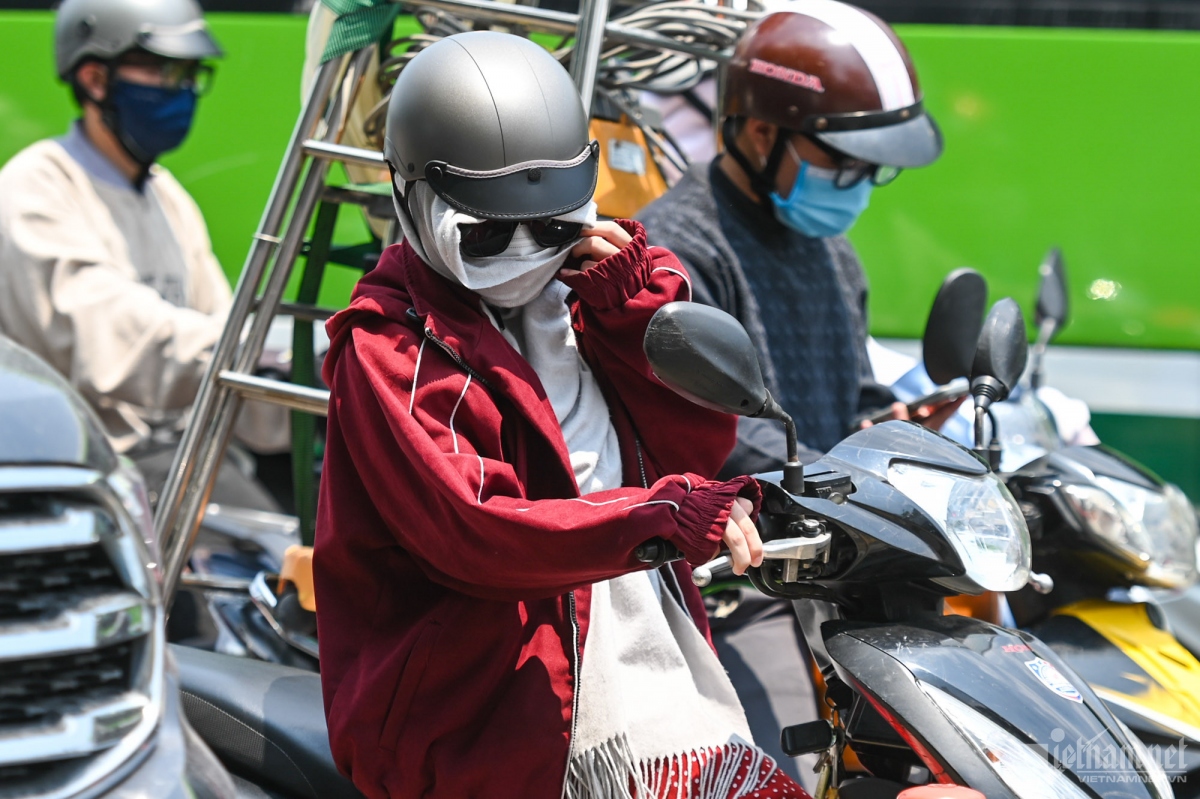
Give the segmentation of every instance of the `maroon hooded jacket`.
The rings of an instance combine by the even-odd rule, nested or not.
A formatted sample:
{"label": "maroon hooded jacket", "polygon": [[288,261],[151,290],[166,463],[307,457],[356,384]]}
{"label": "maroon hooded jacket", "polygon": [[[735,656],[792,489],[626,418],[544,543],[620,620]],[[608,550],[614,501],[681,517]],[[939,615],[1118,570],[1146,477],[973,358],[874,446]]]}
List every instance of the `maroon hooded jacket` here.
{"label": "maroon hooded jacket", "polygon": [[[621,444],[625,487],[579,497],[561,429],[536,373],[483,314],[478,296],[430,271],[406,244],[391,247],[356,289],[350,306],[326,325],[333,343],[323,369],[331,396],[314,559],[324,694],[332,749],[338,765],[368,797],[555,799],[560,796],[569,752],[576,682],[586,645],[592,584],[644,567],[631,553],[655,535],[675,543],[693,564],[715,556],[734,497],[760,498],[750,477],[723,483],[710,481],[735,443],[735,419],[685,401],[653,377],[641,347],[646,324],[660,305],[690,296],[685,270],[667,250],[647,247],[640,224],[621,222],[635,238],[625,249],[569,280],[574,328],[581,352],[601,382]],[[684,565],[676,563],[677,582],[696,625],[707,635],[704,607]]]}

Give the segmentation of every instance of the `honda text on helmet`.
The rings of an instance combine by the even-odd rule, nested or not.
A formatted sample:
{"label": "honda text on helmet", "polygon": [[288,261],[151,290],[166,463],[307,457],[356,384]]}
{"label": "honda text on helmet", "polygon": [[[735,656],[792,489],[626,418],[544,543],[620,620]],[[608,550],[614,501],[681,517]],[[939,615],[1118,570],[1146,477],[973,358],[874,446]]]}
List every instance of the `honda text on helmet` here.
{"label": "honda text on helmet", "polygon": [[[203,59],[220,57],[223,53],[205,25],[201,10],[194,0],[64,0],[55,17],[55,57],[58,76],[74,85],[77,95],[94,102],[102,109],[103,121],[134,160],[147,167],[160,155],[181,145],[191,127],[198,93],[206,85],[211,69],[199,63]],[[104,98],[93,98],[78,82],[76,74],[80,66],[91,60],[108,65],[108,85]],[[147,80],[132,80],[119,74],[123,69],[150,76]]]}
{"label": "honda text on helmet", "polygon": [[[913,63],[896,34],[879,18],[861,9],[832,0],[808,0],[790,5],[793,9],[763,16],[742,35],[728,68],[723,107],[725,147],[749,178],[756,193],[772,202],[778,220],[810,236],[843,234],[866,208],[872,186],[890,182],[902,168],[926,166],[938,158],[943,148],[940,131],[924,109]],[[758,119],[779,128],[773,148],[763,164],[756,168],[735,144],[739,119]],[[798,134],[807,138],[834,161],[833,170],[802,162],[791,140]],[[776,192],[776,178],[785,155],[799,161],[799,172],[788,197]]]}
{"label": "honda text on helmet", "polygon": [[536,294],[568,256],[567,246],[578,239],[584,223],[594,218],[593,196],[598,172],[598,146],[589,140],[586,113],[568,73],[544,48],[526,39],[508,34],[482,31],[453,35],[419,52],[395,82],[387,114],[384,155],[393,175],[397,210],[411,246],[436,271],[478,293],[497,307],[518,307]]}

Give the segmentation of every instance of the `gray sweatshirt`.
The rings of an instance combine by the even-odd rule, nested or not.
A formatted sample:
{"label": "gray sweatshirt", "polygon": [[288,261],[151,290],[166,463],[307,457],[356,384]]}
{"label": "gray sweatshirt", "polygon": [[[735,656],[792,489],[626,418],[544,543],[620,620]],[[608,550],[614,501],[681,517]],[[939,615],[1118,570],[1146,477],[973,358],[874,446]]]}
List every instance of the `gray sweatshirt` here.
{"label": "gray sweatshirt", "polygon": [[223,328],[231,299],[230,287],[212,251],[205,223],[194,201],[164,167],[154,166],[141,192],[135,189],[75,130],[62,141],[40,141],[14,156],[0,171],[0,332],[40,355],[65,376],[97,410],[117,450],[126,452],[158,435],[172,438],[194,399],[212,349]]}

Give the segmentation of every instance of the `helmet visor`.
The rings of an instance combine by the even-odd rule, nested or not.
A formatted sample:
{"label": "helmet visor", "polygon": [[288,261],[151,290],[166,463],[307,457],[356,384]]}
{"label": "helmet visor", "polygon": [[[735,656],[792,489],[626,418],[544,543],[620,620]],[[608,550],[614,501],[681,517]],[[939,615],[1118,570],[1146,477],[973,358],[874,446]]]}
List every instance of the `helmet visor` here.
{"label": "helmet visor", "polygon": [[853,158],[873,164],[902,168],[924,167],[932,163],[940,156],[943,149],[943,140],[938,126],[928,114],[923,113],[910,119],[891,125],[844,130],[814,131],[808,134],[832,148]]}
{"label": "helmet visor", "polygon": [[501,219],[523,221],[560,216],[581,207],[591,199],[595,190],[598,172],[599,145],[593,141],[576,157],[568,161],[528,161],[502,169],[484,172],[468,170],[438,161],[429,161],[425,168],[425,177],[436,194],[457,210],[481,219]]}
{"label": "helmet visor", "polygon": [[195,60],[221,57],[224,53],[207,28],[203,20],[198,19],[186,24],[175,26],[148,26],[139,31],[136,38],[136,46],[157,55],[169,58]]}

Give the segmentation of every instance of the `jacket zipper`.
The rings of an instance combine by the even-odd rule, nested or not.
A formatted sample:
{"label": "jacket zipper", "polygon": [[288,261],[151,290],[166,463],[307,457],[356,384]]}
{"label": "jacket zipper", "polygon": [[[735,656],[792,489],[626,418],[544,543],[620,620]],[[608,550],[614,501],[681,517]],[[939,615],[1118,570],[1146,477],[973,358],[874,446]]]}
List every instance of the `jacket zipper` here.
{"label": "jacket zipper", "polygon": [[645,467],[640,439],[635,433],[634,441],[642,485],[644,489],[648,489],[649,486]]}
{"label": "jacket zipper", "polygon": [[477,382],[481,384],[490,390],[494,392],[494,387],[465,361],[453,348],[434,334],[430,328],[426,327],[423,330],[425,336],[442,350],[462,369]]}
{"label": "jacket zipper", "polygon": [[567,790],[571,763],[575,750],[578,722],[581,683],[580,676],[581,669],[579,652],[581,644],[577,613],[575,592],[572,590],[568,595],[568,603],[573,635],[572,666],[572,672],[574,683],[572,701],[572,717],[568,753],[561,796],[565,797]]}

